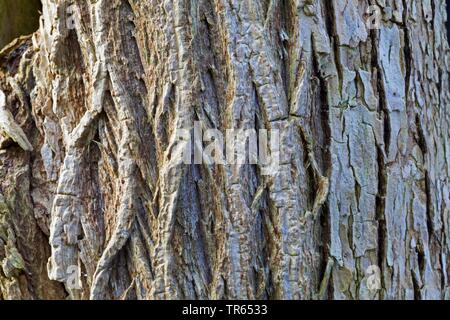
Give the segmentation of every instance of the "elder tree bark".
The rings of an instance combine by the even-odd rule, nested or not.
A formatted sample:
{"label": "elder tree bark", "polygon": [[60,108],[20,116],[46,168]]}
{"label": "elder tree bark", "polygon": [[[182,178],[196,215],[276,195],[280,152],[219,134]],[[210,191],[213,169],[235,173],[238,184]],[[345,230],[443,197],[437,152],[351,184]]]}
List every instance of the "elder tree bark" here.
{"label": "elder tree bark", "polygon": [[[445,1],[244,0],[146,1],[129,0],[65,1],[44,0],[39,30],[31,37],[20,38],[0,52],[0,112],[0,262],[0,298],[9,299],[279,299],[450,299],[449,282],[449,186],[450,168],[449,50],[445,28]],[[175,138],[180,130],[191,128],[196,120],[205,128],[235,128],[276,129],[281,131],[281,159],[279,170],[268,176],[262,175],[260,165],[179,165],[184,143]],[[383,12],[379,29],[367,28],[367,6],[378,4]],[[381,276],[379,289],[368,286],[373,270]]]}

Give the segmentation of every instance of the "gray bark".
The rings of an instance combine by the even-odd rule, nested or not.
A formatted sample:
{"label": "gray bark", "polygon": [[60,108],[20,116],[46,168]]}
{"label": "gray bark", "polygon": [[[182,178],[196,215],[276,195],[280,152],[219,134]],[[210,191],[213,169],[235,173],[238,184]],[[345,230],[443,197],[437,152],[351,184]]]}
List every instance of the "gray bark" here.
{"label": "gray bark", "polygon": [[[43,0],[43,11],[38,32],[8,45],[0,54],[0,88],[5,100],[0,106],[0,299],[17,299],[219,299],[450,299],[449,256],[450,161],[449,54],[444,0],[361,0],[185,0],[145,1],[131,0],[65,1]],[[269,175],[261,175],[261,165],[179,165],[181,142],[174,138],[185,128],[191,128],[196,120],[205,128],[279,129],[281,133],[280,169]],[[367,6],[377,4],[383,9],[380,28],[367,28]],[[380,287],[370,288],[372,270],[379,271]],[[74,286],[74,274],[81,273],[81,287]]]}

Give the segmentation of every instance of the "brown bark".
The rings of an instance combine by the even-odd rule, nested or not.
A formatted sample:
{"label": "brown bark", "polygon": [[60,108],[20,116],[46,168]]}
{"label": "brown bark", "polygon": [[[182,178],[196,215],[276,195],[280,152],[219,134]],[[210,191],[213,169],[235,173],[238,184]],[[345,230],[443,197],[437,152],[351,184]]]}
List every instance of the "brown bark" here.
{"label": "brown bark", "polygon": [[[0,298],[155,299],[449,299],[450,164],[449,50],[445,28],[445,1],[255,0],[140,1],[136,0],[60,1],[44,0],[40,28],[33,36],[19,39],[0,53],[0,88],[6,99],[3,106],[0,93],[0,216]],[[261,165],[179,164],[184,143],[176,138],[183,129],[191,129],[198,120],[204,128],[278,129],[280,133],[280,166],[269,175],[263,175]],[[382,8],[382,19],[378,28],[367,28],[367,6],[377,4]],[[372,275],[379,272],[380,287],[371,287]],[[81,288],[77,284],[77,273],[81,274]]]}

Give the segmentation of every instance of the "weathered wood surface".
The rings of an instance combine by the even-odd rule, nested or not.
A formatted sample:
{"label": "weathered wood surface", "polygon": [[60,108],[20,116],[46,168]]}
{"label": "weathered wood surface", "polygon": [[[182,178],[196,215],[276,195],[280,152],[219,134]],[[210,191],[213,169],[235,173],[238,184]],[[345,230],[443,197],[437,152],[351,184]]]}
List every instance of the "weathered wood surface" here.
{"label": "weathered wood surface", "polygon": [[[40,28],[31,38],[23,38],[0,53],[0,88],[6,99],[0,110],[13,126],[0,127],[0,299],[36,298],[115,299],[275,299],[450,299],[449,257],[450,159],[449,49],[445,29],[445,0],[361,0],[200,0],[146,1],[134,0],[62,1],[44,0]],[[264,128],[281,130],[280,170],[266,177],[258,165],[179,165],[180,142],[175,138],[180,130],[191,127],[199,120],[204,128]],[[382,7],[382,22],[376,30],[367,27],[366,7],[375,3]],[[367,284],[373,268],[380,271],[380,289],[370,291]],[[80,271],[82,286],[77,288],[73,276]]]}

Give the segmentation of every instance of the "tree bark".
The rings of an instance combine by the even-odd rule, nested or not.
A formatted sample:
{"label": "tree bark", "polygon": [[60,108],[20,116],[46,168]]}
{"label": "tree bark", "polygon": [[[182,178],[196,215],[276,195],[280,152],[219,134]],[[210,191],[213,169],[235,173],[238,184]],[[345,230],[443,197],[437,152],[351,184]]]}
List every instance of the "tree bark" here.
{"label": "tree bark", "polygon": [[[310,0],[180,0],[150,1],[134,0],[62,1],[44,0],[39,30],[30,37],[21,37],[0,52],[0,299],[301,299],[450,299],[450,142],[449,49],[445,27],[445,0],[402,1]],[[260,164],[179,164],[185,142],[176,139],[182,130],[191,129],[196,121],[205,129],[267,129],[280,131],[280,168],[264,176]],[[383,15],[378,28],[367,27],[367,7],[378,4]]]}

